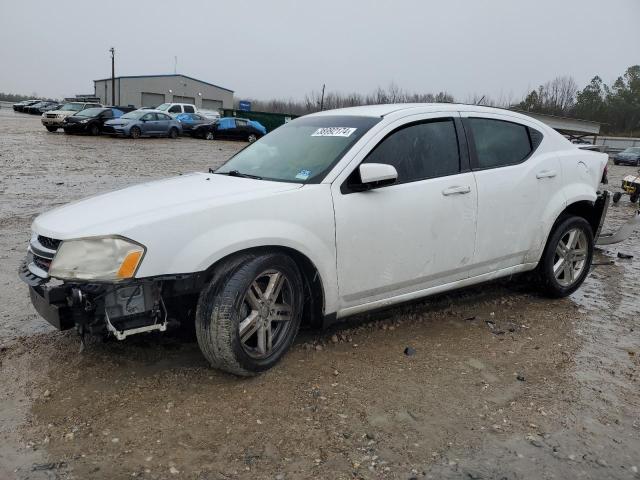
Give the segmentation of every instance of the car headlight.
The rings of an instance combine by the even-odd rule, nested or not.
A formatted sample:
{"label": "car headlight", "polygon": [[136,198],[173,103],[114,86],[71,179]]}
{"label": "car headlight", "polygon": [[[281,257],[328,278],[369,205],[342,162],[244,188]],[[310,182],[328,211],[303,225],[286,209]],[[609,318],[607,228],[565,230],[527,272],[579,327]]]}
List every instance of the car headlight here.
{"label": "car headlight", "polygon": [[84,119],[86,120],[82,120],[79,122],[85,124],[89,122],[89,119]]}
{"label": "car headlight", "polygon": [[84,239],[63,241],[58,249],[50,267],[49,274],[53,277],[66,280],[81,280],[118,281],[132,278],[135,274],[145,252],[145,247],[130,240],[118,237],[97,237]]}

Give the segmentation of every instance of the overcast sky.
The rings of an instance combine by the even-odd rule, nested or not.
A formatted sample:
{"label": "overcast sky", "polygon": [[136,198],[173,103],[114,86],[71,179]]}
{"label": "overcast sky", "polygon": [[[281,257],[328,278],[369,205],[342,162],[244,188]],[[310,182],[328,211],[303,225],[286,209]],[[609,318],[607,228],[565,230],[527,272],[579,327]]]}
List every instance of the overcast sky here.
{"label": "overcast sky", "polygon": [[609,84],[629,66],[640,63],[640,0],[491,0],[299,1],[289,0],[173,1],[149,0],[96,2],[89,0],[0,0],[0,91],[58,97],[93,92],[93,80],[110,76],[109,46],[116,48],[116,75],[166,74],[174,72],[174,56],[178,57],[177,71],[236,91],[236,97],[299,99],[326,83],[328,90],[366,93],[392,82],[407,90],[426,93],[446,90],[462,101],[474,93],[517,98],[530,89],[558,75],[572,75],[581,87],[598,73]]}

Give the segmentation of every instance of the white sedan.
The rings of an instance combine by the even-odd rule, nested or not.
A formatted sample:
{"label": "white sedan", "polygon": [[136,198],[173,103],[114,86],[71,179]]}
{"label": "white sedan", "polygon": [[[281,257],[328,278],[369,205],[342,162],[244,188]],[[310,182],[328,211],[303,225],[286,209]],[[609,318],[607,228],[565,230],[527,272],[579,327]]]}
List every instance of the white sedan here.
{"label": "white sedan", "polygon": [[406,104],[350,108],[304,116],[282,126],[241,151],[216,170],[157,181],[89,198],[40,215],[33,223],[33,237],[20,276],[30,285],[31,299],[41,315],[60,329],[75,327],[81,332],[112,334],[120,340],[137,333],[166,330],[172,319],[195,323],[200,348],[213,367],[248,376],[271,368],[288,351],[301,324],[324,324],[355,314],[521,272],[536,270],[541,286],[553,297],[567,296],[579,287],[589,272],[593,251],[608,204],[608,192],[597,192],[607,161],[606,155],[578,149],[554,130],[528,116],[505,110],[453,104]]}

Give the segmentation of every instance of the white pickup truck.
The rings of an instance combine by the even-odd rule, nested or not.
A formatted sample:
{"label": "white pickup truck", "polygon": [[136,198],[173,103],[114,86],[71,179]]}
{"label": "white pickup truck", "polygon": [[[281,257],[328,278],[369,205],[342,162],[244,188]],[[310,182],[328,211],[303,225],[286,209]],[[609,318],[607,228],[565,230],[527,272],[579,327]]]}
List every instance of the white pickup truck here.
{"label": "white pickup truck", "polygon": [[[597,191],[608,159],[604,154],[579,150],[557,132],[530,117],[505,110],[453,104],[411,104],[361,107],[312,114],[287,123],[236,154],[218,169],[148,183],[97,196],[53,210],[35,218],[29,252],[19,274],[29,286],[32,302],[39,313],[57,328],[112,335],[120,340],[137,333],[166,330],[172,321],[194,322],[201,351],[213,366],[241,375],[252,375],[272,367],[290,347],[301,324],[325,324],[358,313],[534,269],[542,289],[555,298],[575,292],[587,275],[609,200],[608,192]],[[620,241],[621,235],[600,241]]]}

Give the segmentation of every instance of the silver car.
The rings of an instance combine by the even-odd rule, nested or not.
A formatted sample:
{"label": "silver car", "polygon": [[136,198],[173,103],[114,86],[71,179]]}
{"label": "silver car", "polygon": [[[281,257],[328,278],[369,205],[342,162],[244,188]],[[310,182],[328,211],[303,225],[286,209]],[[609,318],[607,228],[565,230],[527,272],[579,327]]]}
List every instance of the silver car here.
{"label": "silver car", "polygon": [[117,119],[110,120],[105,123],[103,129],[104,133],[114,135],[119,135],[134,138],[139,138],[144,136],[177,138],[180,134],[182,129],[180,122],[163,112],[156,110],[136,110],[123,115]]}

